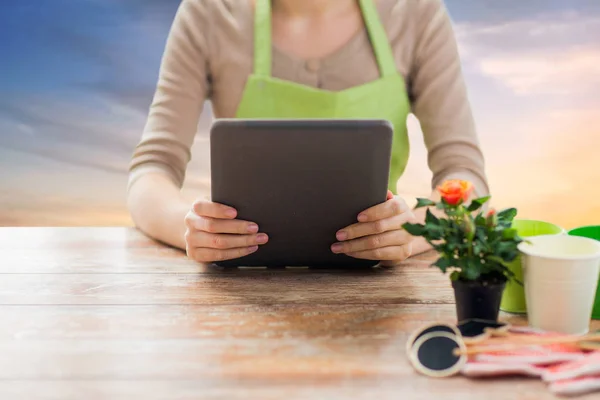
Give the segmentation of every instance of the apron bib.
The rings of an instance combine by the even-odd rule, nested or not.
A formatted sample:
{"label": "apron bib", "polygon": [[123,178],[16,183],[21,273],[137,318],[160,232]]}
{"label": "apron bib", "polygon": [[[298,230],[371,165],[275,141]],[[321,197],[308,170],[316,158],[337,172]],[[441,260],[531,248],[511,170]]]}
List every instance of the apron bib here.
{"label": "apron bib", "polygon": [[381,77],[366,84],[335,92],[314,88],[289,81],[278,79],[271,76],[271,7],[270,0],[257,0],[255,12],[254,41],[254,70],[248,79],[235,118],[246,119],[258,118],[271,119],[329,119],[342,118],[385,119],[392,124],[394,131],[388,188],[395,194],[397,182],[402,175],[407,165],[409,153],[409,145],[406,122],[410,111],[410,104],[403,77],[397,72],[392,51],[375,6],[371,0],[359,0],[363,17],[374,51]]}

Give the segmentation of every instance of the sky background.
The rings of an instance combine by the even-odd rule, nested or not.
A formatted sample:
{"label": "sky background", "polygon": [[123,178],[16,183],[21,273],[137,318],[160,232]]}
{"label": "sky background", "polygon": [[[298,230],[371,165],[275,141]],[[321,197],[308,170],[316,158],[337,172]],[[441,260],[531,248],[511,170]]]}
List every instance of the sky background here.
{"label": "sky background", "polygon": [[[0,225],[116,225],[131,224],[125,205],[127,167],[133,148],[139,140],[153,92],[165,40],[179,0],[0,0],[0,191]],[[465,74],[493,194],[494,207],[516,206],[520,217],[550,220],[566,228],[600,222],[600,167],[598,160],[600,145],[600,0],[445,0],[454,23]],[[409,122],[412,151],[407,171],[399,183],[400,191],[412,204],[415,196],[428,195],[431,175],[418,122],[412,117]],[[193,197],[207,193],[209,170],[207,131],[211,118],[209,106],[201,121],[184,191]]]}

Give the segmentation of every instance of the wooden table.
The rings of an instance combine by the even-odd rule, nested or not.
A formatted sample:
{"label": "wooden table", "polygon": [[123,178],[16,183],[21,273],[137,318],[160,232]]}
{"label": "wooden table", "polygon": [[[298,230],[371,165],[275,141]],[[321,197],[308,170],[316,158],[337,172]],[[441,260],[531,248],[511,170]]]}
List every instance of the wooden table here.
{"label": "wooden table", "polygon": [[[63,399],[184,399],[241,398],[262,399],[432,399],[441,398],[480,399],[554,399],[540,380],[514,379],[480,381],[457,378],[435,380],[416,374],[408,363],[404,349],[408,334],[423,324],[434,321],[455,321],[452,291],[447,278],[428,266],[432,255],[421,256],[398,268],[355,271],[316,271],[305,269],[264,270],[260,269],[225,270],[190,262],[182,252],[157,244],[130,228],[0,228],[0,400]],[[519,318],[502,315],[503,319],[524,323]]]}

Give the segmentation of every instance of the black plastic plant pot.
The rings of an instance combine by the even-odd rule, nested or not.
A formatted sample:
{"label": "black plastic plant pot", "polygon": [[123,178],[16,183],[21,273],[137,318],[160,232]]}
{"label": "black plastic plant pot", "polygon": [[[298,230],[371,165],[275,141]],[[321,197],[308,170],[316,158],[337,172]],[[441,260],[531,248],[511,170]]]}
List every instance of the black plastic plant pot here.
{"label": "black plastic plant pot", "polygon": [[467,281],[457,280],[452,282],[456,304],[457,319],[459,323],[468,319],[481,319],[491,321],[497,321],[499,312],[502,295],[507,282]]}

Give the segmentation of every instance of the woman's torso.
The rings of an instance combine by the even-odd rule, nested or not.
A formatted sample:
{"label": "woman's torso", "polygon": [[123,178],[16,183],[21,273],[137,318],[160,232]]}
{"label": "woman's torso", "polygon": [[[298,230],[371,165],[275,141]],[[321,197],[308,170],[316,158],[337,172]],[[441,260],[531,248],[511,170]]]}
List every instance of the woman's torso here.
{"label": "woman's torso", "polygon": [[[136,147],[130,164],[129,186],[146,173],[160,171],[180,187],[184,181],[203,103],[212,99],[212,110],[216,118],[235,118],[247,80],[253,70],[254,32],[253,6],[250,0],[183,0],[167,42],[156,91],[141,140]],[[411,103],[411,111],[418,119],[423,131],[423,138],[429,152],[427,161],[432,173],[432,186],[449,177],[469,180],[475,183],[478,195],[482,196],[489,192],[484,171],[484,160],[479,145],[451,23],[442,0],[373,0],[390,44],[396,69],[404,79]],[[337,51],[318,60],[300,60],[272,49],[272,75],[277,78],[332,91],[350,88],[375,80],[379,73],[366,29],[362,30]]]}
{"label": "woman's torso", "polygon": [[[209,22],[196,26],[207,38],[209,95],[215,116],[219,118],[233,117],[241,99],[247,77],[253,72],[253,39],[254,23],[252,3],[248,0],[219,0],[217,1],[195,1],[197,7],[203,7],[204,20]],[[349,39],[346,43],[331,54],[318,59],[301,59],[279,50],[275,45],[272,49],[272,73],[273,77],[313,87],[333,91],[343,90],[373,81],[379,77],[379,69],[375,60],[367,31],[363,28]],[[416,37],[414,20],[407,16],[416,14],[411,8],[419,6],[415,0],[377,0],[376,3],[380,17],[388,35],[399,73],[406,78],[410,70],[411,55],[416,41],[411,39]]]}

